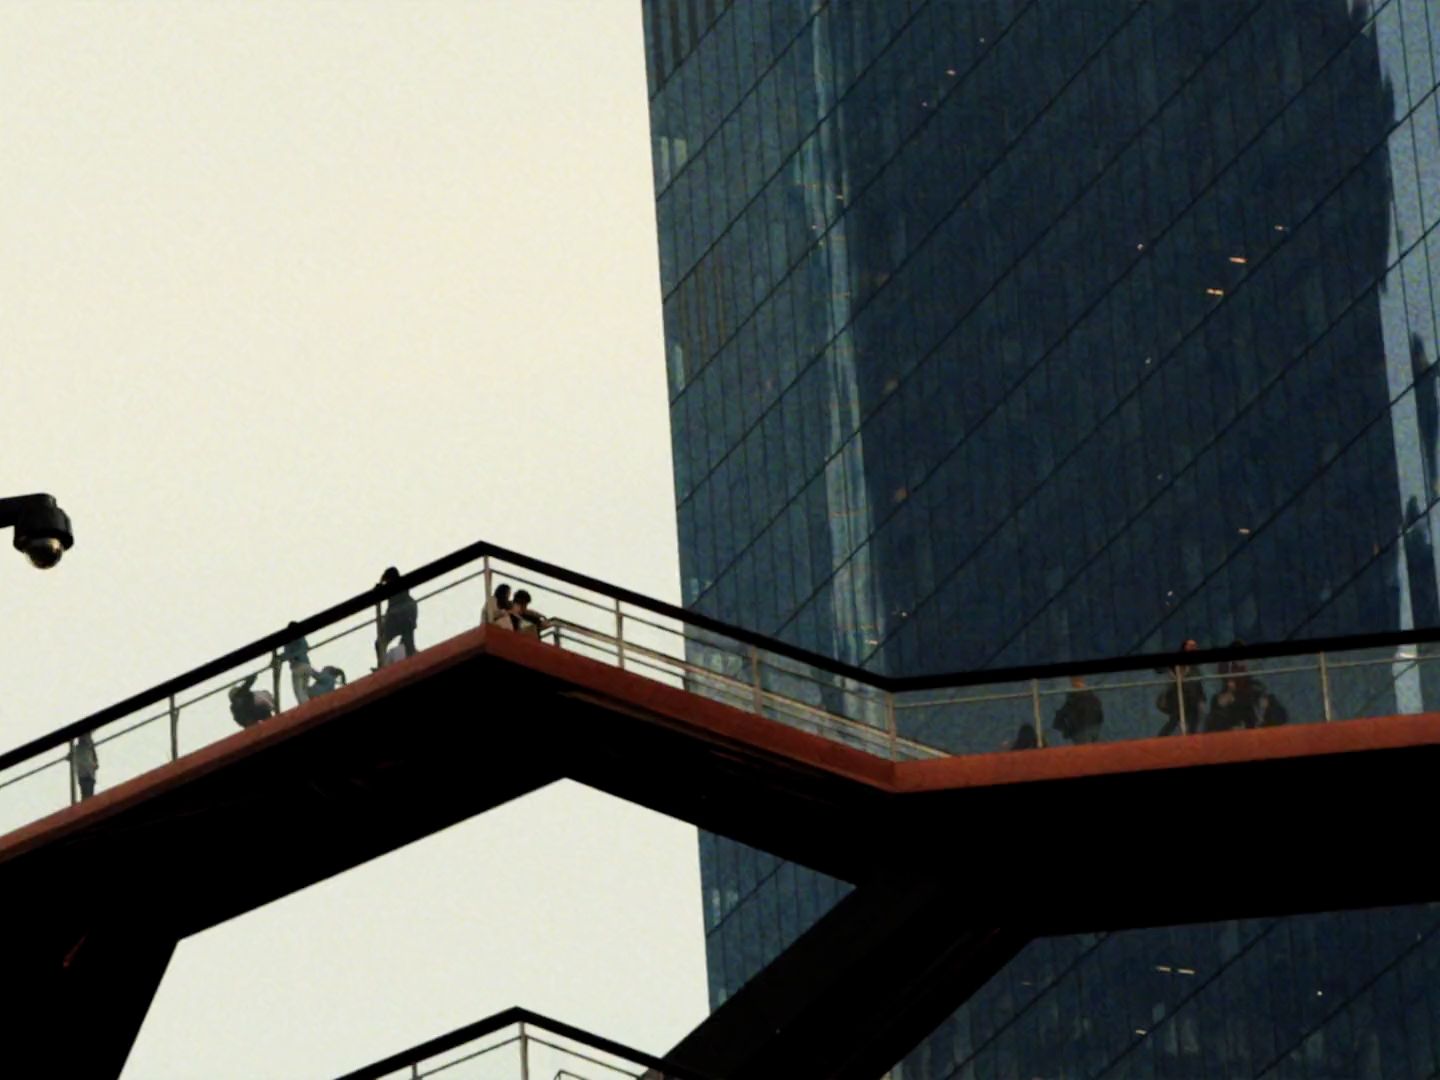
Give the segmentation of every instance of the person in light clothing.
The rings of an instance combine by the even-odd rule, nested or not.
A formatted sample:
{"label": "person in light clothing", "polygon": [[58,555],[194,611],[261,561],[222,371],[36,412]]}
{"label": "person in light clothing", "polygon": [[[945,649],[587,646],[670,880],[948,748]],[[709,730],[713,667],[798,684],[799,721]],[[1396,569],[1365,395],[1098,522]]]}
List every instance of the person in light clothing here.
{"label": "person in light clothing", "polygon": [[511,589],[508,584],[500,584],[486,601],[482,617],[482,625],[498,625],[510,629],[517,629],[517,621],[512,612]]}
{"label": "person in light clothing", "polygon": [[73,744],[70,756],[80,791],[81,800],[89,799],[94,795],[98,765],[98,757],[91,732],[85,732],[80,735]]}
{"label": "person in light clothing", "polygon": [[[302,636],[298,636],[283,647],[280,661],[289,663],[292,677],[292,684],[297,704],[304,704],[311,697],[310,682],[318,676],[310,662],[307,640]],[[298,624],[292,621],[287,628],[294,629]]]}

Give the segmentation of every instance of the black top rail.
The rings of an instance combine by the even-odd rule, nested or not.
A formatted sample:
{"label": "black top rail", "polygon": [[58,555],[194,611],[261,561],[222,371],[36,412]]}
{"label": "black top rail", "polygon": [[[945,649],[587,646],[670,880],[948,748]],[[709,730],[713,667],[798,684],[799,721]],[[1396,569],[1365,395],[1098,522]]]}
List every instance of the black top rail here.
{"label": "black top rail", "polygon": [[893,693],[976,686],[1128,671],[1165,670],[1175,667],[1366,649],[1382,649],[1440,642],[1440,627],[1276,642],[1184,652],[1177,651],[905,677],[895,677],[857,667],[785,642],[481,540],[403,575],[388,585],[375,587],[160,684],[1,754],[1,771],[153,705],[224,672],[273,653],[288,642],[313,633],[451,571],[488,556],[676,621],[877,689]]}
{"label": "black top rail", "polygon": [[715,1080],[694,1071],[668,1064],[661,1059],[520,1007],[512,1007],[490,1017],[463,1027],[343,1076],[338,1080],[379,1080],[417,1062],[474,1041],[485,1036],[522,1023],[535,1028],[663,1073],[667,1080]]}

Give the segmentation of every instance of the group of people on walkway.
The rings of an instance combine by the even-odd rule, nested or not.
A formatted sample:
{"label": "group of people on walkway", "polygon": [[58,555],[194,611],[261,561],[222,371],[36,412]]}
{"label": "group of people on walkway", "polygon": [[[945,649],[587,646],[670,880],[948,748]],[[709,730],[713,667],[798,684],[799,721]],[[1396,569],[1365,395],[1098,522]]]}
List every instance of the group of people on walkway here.
{"label": "group of people on walkway", "polygon": [[[379,631],[375,642],[376,668],[416,653],[415,632],[418,622],[418,605],[407,589],[391,595],[379,620]],[[307,638],[297,633],[278,653],[277,663],[289,665],[293,693],[297,704],[302,704],[347,685],[348,680],[344,669],[331,665],[316,669],[311,662]],[[229,690],[231,716],[240,727],[247,727],[276,714],[279,705],[269,691],[252,689],[258,674],[250,676]],[[393,566],[384,569],[376,588],[392,585],[400,578],[399,570]],[[294,630],[299,626],[293,620],[287,628]],[[389,643],[398,639],[399,644],[392,648]]]}
{"label": "group of people on walkway", "polygon": [[[1156,697],[1156,708],[1167,718],[1158,734],[1166,736],[1182,731],[1189,734],[1220,732],[1234,729],[1279,726],[1289,722],[1288,710],[1265,684],[1248,673],[1248,667],[1242,659],[1218,663],[1215,674],[1221,680],[1218,688],[1207,698],[1204,685],[1205,674],[1198,665],[1180,665],[1155,670],[1170,676],[1172,682]],[[1181,652],[1199,651],[1199,645],[1195,639],[1185,639]],[[1244,641],[1231,641],[1231,648],[1243,647]]]}
{"label": "group of people on walkway", "polygon": [[[418,605],[408,590],[400,590],[390,597],[380,618],[375,647],[378,668],[414,655],[417,650],[415,635],[418,624]],[[297,703],[302,704],[347,684],[344,670],[333,665],[317,669],[310,663],[309,646],[304,636],[298,635],[280,650],[278,661],[289,665],[293,692]],[[531,608],[531,595],[523,589],[513,592],[508,584],[500,584],[485,602],[482,623],[537,635],[551,624],[549,620]],[[232,716],[240,726],[247,727],[274,714],[278,709],[272,695],[252,688],[255,675],[230,690]],[[392,586],[401,576],[394,566],[385,569],[376,587]],[[293,630],[298,624],[292,621],[288,626]]]}
{"label": "group of people on walkway", "polygon": [[[1157,734],[1164,737],[1180,732],[1194,734],[1283,725],[1289,722],[1288,710],[1274,693],[1250,673],[1244,660],[1219,662],[1214,673],[1221,682],[1207,698],[1204,673],[1199,665],[1179,665],[1154,670],[1170,677],[1169,683],[1157,694],[1155,705],[1165,719]],[[1099,696],[1087,687],[1083,676],[1075,675],[1070,678],[1071,688],[1056,711],[1051,724],[1057,733],[1072,744],[1097,743],[1104,721],[1104,710]],[[1009,749],[1030,749],[1039,747],[1038,733],[1032,723],[1021,724]],[[1186,638],[1180,650],[1184,652],[1199,651],[1198,641]],[[1230,647],[1239,649],[1244,643],[1237,640]]]}
{"label": "group of people on walkway", "polygon": [[[390,597],[379,619],[379,630],[375,643],[376,669],[416,654],[415,635],[418,623],[418,605],[408,590],[397,591]],[[297,704],[303,704],[348,684],[344,669],[329,665],[317,669],[311,664],[309,643],[304,636],[297,634],[279,650],[275,663],[289,666],[292,690]],[[523,589],[512,592],[510,585],[501,583],[486,600],[481,622],[537,636],[552,622],[532,608],[530,594]],[[260,673],[252,674],[234,685],[227,691],[231,717],[239,727],[248,728],[275,715],[280,709],[274,693],[254,687]],[[86,732],[75,738],[66,754],[82,800],[93,797],[100,763],[92,733]],[[401,578],[398,569],[392,565],[383,572],[376,587],[390,586]],[[298,623],[292,621],[288,629],[297,629]]]}

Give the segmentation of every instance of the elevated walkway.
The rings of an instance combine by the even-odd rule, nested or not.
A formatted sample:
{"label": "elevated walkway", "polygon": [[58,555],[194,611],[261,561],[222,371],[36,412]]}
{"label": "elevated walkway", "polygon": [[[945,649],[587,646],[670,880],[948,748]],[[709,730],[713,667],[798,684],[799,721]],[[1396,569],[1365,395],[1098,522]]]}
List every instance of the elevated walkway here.
{"label": "elevated walkway", "polygon": [[[723,1077],[876,1075],[1034,935],[1434,900],[1433,875],[1404,824],[1422,819],[1440,744],[1440,716],[1420,711],[1434,663],[1424,634],[1186,655],[1192,665],[1247,663],[1245,675],[1290,714],[1285,726],[997,752],[995,735],[1031,723],[1044,737],[1076,671],[1084,671],[1103,708],[1102,740],[1160,726],[1155,701],[1173,682],[1174,656],[926,680],[883,679],[489,545],[478,545],[406,577],[390,591],[422,586],[418,638],[441,643],[243,730],[231,718],[229,689],[254,677],[285,705],[294,695],[277,657],[284,631],[0,758],[1,892],[12,915],[11,976],[28,993],[11,1020],[12,1057],[41,1062],[77,1023],[91,1035],[74,1066],[86,1075],[117,1075],[177,940],[561,778],[573,779],[855,883],[855,892],[666,1059],[678,1068]],[[313,663],[364,673],[375,664],[378,590],[303,622]],[[541,637],[476,624],[486,596],[501,580],[530,590],[552,621]],[[82,800],[73,743],[93,731],[102,787]],[[1341,708],[1385,714],[1323,724]],[[1207,675],[1209,693],[1223,695],[1227,679]]]}

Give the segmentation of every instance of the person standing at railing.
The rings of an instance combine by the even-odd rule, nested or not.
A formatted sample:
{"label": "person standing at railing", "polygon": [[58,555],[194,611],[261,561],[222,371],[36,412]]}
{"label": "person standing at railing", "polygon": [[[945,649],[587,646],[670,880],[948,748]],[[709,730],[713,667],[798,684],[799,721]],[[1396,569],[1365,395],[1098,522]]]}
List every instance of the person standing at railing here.
{"label": "person standing at railing", "polygon": [[[1173,682],[1157,696],[1156,706],[1167,717],[1167,721],[1158,734],[1163,737],[1170,735],[1178,729],[1188,734],[1199,733],[1202,729],[1205,695],[1200,668],[1192,665],[1178,665],[1171,668],[1155,668],[1157,672],[1168,673]],[[1198,642],[1193,639],[1185,639],[1181,652],[1199,651]]]}
{"label": "person standing at railing", "polygon": [[496,587],[491,596],[487,598],[482,615],[482,625],[497,625],[512,629],[517,628],[515,618],[512,614],[511,587],[503,583]]}
{"label": "person standing at railing", "polygon": [[[311,697],[310,681],[316,678],[317,673],[310,663],[307,641],[302,635],[285,644],[281,652],[280,661],[289,663],[292,677],[292,684],[297,704],[304,704]],[[294,629],[298,624],[293,621],[289,623],[288,629]]]}
{"label": "person standing at railing", "polygon": [[79,788],[81,800],[89,799],[94,795],[98,765],[98,756],[91,732],[84,732],[75,741],[72,747],[70,756]]}
{"label": "person standing at railing", "polygon": [[[382,629],[376,643],[377,664],[384,665],[387,647],[392,640],[399,638],[406,658],[416,653],[415,632],[418,622],[418,606],[407,590],[391,595],[382,620]],[[397,567],[391,566],[384,571],[379,582],[380,588],[398,581],[400,575]]]}
{"label": "person standing at railing", "polygon": [[1064,701],[1054,715],[1053,726],[1063,736],[1076,744],[1097,742],[1104,719],[1103,707],[1098,696],[1087,688],[1083,677],[1075,674],[1070,680],[1072,689],[1067,693]]}
{"label": "person standing at railing", "polygon": [[[1243,659],[1218,663],[1215,673],[1224,680],[1220,690],[1213,695],[1205,729],[1206,733],[1229,730],[1240,727],[1251,728],[1257,724],[1257,707],[1263,688],[1248,672],[1248,668]],[[1243,647],[1243,642],[1237,639],[1230,644],[1232,648]]]}

